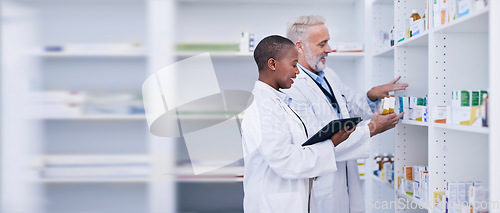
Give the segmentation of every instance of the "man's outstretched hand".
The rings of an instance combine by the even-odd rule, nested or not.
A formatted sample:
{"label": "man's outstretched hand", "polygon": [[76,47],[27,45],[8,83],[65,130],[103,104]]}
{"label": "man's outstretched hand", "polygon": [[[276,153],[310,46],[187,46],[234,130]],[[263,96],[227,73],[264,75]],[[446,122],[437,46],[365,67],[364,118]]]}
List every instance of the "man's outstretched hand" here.
{"label": "man's outstretched hand", "polygon": [[389,92],[401,90],[405,89],[409,85],[405,83],[398,83],[396,82],[400,80],[401,76],[399,76],[386,84],[374,87],[367,93],[368,98],[372,101],[375,101],[379,99],[383,99],[385,97],[389,97]]}

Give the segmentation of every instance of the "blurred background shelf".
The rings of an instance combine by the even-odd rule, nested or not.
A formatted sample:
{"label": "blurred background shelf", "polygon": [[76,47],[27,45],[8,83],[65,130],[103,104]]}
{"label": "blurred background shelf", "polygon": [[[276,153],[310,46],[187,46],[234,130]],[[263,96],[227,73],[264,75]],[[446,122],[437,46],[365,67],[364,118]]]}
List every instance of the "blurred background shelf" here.
{"label": "blurred background shelf", "polygon": [[146,58],[147,54],[143,52],[63,52],[59,53],[55,52],[42,52],[44,53],[39,53],[33,54],[33,55],[41,57],[50,58]]}
{"label": "blurred background shelf", "polygon": [[76,116],[37,116],[31,117],[31,119],[50,120],[85,120],[106,121],[112,121],[114,120],[118,121],[123,120],[125,121],[130,120],[144,120],[145,122],[146,118],[145,115],[78,115]]}
{"label": "blurred background shelf", "polygon": [[58,184],[68,184],[89,183],[108,183],[131,184],[142,183],[146,184],[152,181],[150,180],[152,179],[144,178],[45,178],[43,179],[39,179],[38,181],[43,183]]}

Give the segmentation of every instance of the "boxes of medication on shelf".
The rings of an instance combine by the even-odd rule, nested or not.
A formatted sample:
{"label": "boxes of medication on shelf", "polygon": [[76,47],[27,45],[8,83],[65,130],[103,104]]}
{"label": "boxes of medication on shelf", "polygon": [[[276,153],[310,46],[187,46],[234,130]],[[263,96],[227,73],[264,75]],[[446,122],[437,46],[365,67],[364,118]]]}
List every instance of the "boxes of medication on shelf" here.
{"label": "boxes of medication on shelf", "polygon": [[129,93],[88,93],[88,100],[85,104],[83,114],[113,114],[117,115],[138,114],[144,114],[144,108],[141,94]]}
{"label": "boxes of medication on shelf", "polygon": [[424,19],[421,18],[416,9],[412,10],[412,15],[410,16],[409,25],[409,37],[412,37],[422,33],[421,32],[425,31],[425,23]]}
{"label": "boxes of medication on shelf", "polygon": [[139,156],[128,156],[124,155],[108,156],[101,155],[91,156],[93,155],[85,156],[86,155],[78,156],[53,155],[44,157],[41,159],[40,172],[40,176],[45,179],[60,178],[120,178],[143,177],[149,176],[150,170],[150,158]]}
{"label": "boxes of medication on shelf", "polygon": [[38,117],[46,117],[57,116],[66,117],[95,114],[112,114],[117,115],[144,114],[144,108],[141,95],[133,93],[97,93],[77,91],[38,91],[34,92],[31,92],[28,104],[30,116],[37,118]]}
{"label": "boxes of medication on shelf", "polygon": [[392,183],[394,180],[394,158],[392,154],[382,154],[384,155],[379,155],[375,156],[373,164],[375,166],[373,170],[373,174],[382,180],[387,181],[385,182]]}
{"label": "boxes of medication on shelf", "polygon": [[441,212],[445,210],[445,205],[446,207],[445,200],[445,192],[443,191],[434,191],[433,194],[433,204],[434,208]]}
{"label": "boxes of medication on shelf", "polygon": [[87,101],[87,94],[83,92],[75,91],[64,91],[31,91],[28,96],[27,101],[27,110],[28,116],[36,117],[43,116],[74,116],[78,115],[82,113],[84,103]]}
{"label": "boxes of medication on shelf", "polygon": [[262,38],[262,36],[258,34],[254,33],[246,32],[242,32],[240,37],[239,50],[240,53],[247,53],[252,52],[256,49],[255,48]]}
{"label": "boxes of medication on shelf", "polygon": [[477,182],[469,181],[465,182],[461,181],[462,182],[447,182],[446,186],[445,197],[446,202],[445,209],[446,207],[446,212],[451,213],[471,212],[475,212],[479,211],[478,206],[474,206],[478,203],[475,201],[483,202],[488,200],[486,196],[487,192],[482,186],[482,182]]}
{"label": "boxes of medication on shelf", "polygon": [[52,45],[44,46],[43,49],[44,52],[51,52],[72,53],[114,53],[133,52],[137,52],[144,51],[144,47],[142,43],[138,42],[132,42],[128,43],[71,43],[59,45]]}
{"label": "boxes of medication on shelf", "polygon": [[450,121],[450,117],[449,119],[450,113],[447,112],[451,110],[452,109],[448,106],[438,106],[434,109],[433,113],[434,123],[440,123],[445,124]]}
{"label": "boxes of medication on shelf", "polygon": [[363,44],[362,42],[336,42],[338,43],[333,43],[331,47],[332,47],[333,52],[362,52],[364,51]]}
{"label": "boxes of medication on shelf", "polygon": [[404,166],[403,169],[403,176],[398,177],[398,182],[397,186],[398,186],[397,190],[402,194],[406,194],[424,202],[428,200],[427,196],[429,187],[429,177],[428,172],[426,166]]}
{"label": "boxes of medication on shelf", "polygon": [[483,122],[486,118],[482,116],[481,110],[486,107],[480,105],[484,105],[484,100],[487,96],[487,91],[481,90],[472,90],[474,91],[466,90],[461,90],[457,91],[452,91],[452,100],[451,113],[452,123],[456,124],[478,126],[482,126]]}
{"label": "boxes of medication on shelf", "polygon": [[476,10],[484,8],[486,5],[487,7],[487,1],[483,0],[456,0],[456,4],[455,7],[457,7],[458,11],[457,13],[458,17],[462,17],[471,13]]}
{"label": "boxes of medication on shelf", "polygon": [[428,121],[428,109],[427,104],[428,106],[427,100],[428,100],[427,96],[423,98],[415,97],[410,97],[402,96],[404,97],[399,97],[399,112],[405,112],[405,113],[401,119],[406,120],[410,120],[426,122]]}

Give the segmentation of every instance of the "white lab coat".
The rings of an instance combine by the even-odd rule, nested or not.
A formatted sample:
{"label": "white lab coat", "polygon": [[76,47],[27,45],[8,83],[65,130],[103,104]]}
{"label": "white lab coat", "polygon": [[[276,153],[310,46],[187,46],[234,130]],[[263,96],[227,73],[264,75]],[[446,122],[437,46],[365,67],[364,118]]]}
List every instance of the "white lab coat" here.
{"label": "white lab coat", "polygon": [[[370,149],[370,134],[367,122],[362,122],[347,140],[335,148],[337,164],[337,171],[329,174],[321,176],[314,180],[311,205],[311,212],[359,213],[364,211],[364,199],[360,182],[356,159],[369,157]],[[301,69],[291,88],[283,91],[293,99],[292,106],[303,120],[307,127],[309,132],[316,132],[322,127],[338,117],[337,113],[321,90],[314,81]],[[355,117],[358,116],[366,120],[370,119],[373,113],[367,101],[366,94],[357,93],[342,83],[337,74],[332,70],[328,68],[324,70],[326,78],[330,84],[336,99],[340,107],[343,118]]]}
{"label": "white lab coat", "polygon": [[253,90],[254,100],[250,107],[246,110],[242,124],[242,138],[245,168],[244,166],[244,212],[249,213],[306,213],[307,209],[309,188],[308,179],[314,177],[333,173],[336,169],[335,156],[333,143],[328,141],[305,147],[300,146],[307,139],[303,124],[288,106],[289,98],[283,93],[279,92],[261,81],[257,81]]}

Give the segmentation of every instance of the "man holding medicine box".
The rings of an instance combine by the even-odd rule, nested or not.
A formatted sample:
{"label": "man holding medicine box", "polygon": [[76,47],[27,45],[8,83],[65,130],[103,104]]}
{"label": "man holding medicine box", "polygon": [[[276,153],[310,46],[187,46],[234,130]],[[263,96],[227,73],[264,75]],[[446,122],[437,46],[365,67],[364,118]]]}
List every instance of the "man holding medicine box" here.
{"label": "man holding medicine box", "polygon": [[364,212],[364,202],[356,160],[361,155],[369,158],[370,150],[369,138],[394,127],[398,122],[403,113],[398,115],[394,113],[382,116],[379,112],[373,113],[377,100],[388,96],[388,92],[405,89],[408,85],[396,83],[400,77],[396,78],[387,84],[375,87],[365,94],[357,93],[345,85],[334,71],[326,67],[326,55],[332,51],[328,43],[330,39],[328,30],[324,24],[325,20],[320,16],[300,16],[290,23],[287,30],[287,37],[294,42],[295,46],[299,53],[298,64],[300,71],[292,87],[284,92],[293,99],[292,106],[303,120],[309,132],[315,132],[332,120],[359,116],[365,120],[371,119],[369,124],[359,124],[357,128],[346,141],[335,148],[336,157],[340,159],[351,159],[346,161],[337,162],[337,171],[315,178],[312,186],[311,205],[311,212],[360,213]]}

